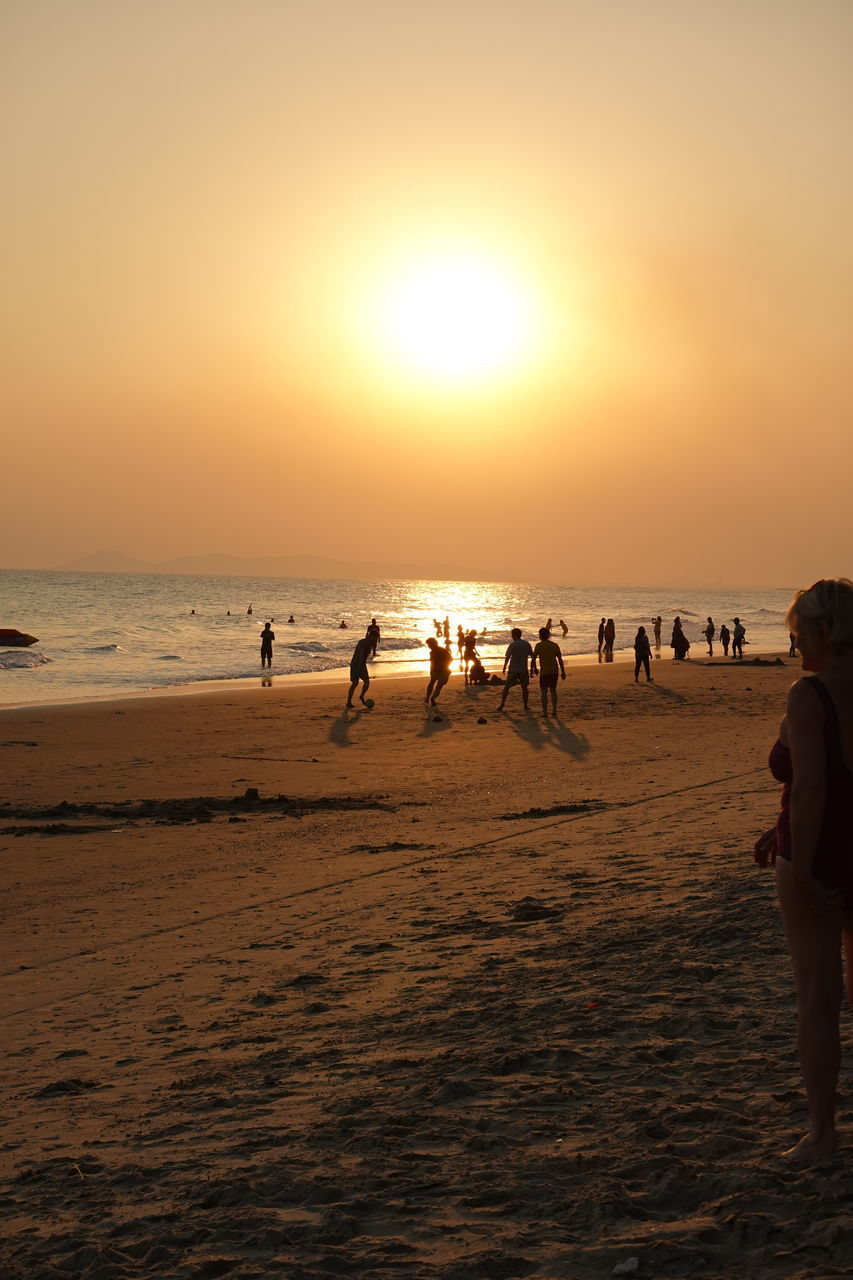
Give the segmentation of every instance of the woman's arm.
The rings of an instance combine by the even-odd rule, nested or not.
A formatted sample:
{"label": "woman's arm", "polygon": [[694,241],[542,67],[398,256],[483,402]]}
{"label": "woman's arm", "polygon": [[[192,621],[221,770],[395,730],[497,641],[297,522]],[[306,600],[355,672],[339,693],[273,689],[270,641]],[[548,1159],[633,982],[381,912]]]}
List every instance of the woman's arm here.
{"label": "woman's arm", "polygon": [[792,686],[788,695],[785,726],[791,757],[793,778],[790,805],[791,859],[793,874],[800,882],[812,882],[812,869],[823,818],[826,791],[824,730],[825,712],[822,702],[816,692],[808,687],[808,679],[801,679]]}

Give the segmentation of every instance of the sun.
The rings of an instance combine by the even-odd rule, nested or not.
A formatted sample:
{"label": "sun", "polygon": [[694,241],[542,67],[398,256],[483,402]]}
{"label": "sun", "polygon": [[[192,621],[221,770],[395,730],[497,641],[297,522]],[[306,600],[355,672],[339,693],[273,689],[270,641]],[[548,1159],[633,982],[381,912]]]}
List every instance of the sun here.
{"label": "sun", "polygon": [[486,254],[467,247],[453,249],[443,248],[422,254],[398,266],[379,291],[377,323],[379,343],[386,360],[392,361],[396,370],[435,386],[466,386],[490,383],[516,372],[530,354],[534,330],[532,302],[522,284],[509,267]]}

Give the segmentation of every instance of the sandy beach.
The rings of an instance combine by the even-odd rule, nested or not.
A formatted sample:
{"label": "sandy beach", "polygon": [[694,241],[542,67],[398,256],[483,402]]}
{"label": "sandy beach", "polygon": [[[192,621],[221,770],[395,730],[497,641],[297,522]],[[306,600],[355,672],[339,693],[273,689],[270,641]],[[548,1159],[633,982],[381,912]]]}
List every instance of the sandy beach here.
{"label": "sandy beach", "polygon": [[[853,1270],[846,1164],[849,1149],[817,1169],[790,1168],[778,1154],[804,1131],[805,1110],[794,1049],[794,1001],[771,875],[753,867],[752,840],[774,820],[778,794],[765,763],[798,664],[767,662],[655,661],[655,683],[635,685],[628,664],[570,666],[556,722],[523,713],[517,689],[501,714],[495,688],[465,689],[455,674],[436,711],[424,710],[421,679],[374,680],[375,708],[344,712],[345,684],[288,685],[0,712],[0,847],[3,889],[2,1274],[10,1280],[227,1277],[593,1280],[636,1258],[638,1276],[833,1277]],[[850,1099],[841,1097],[840,1129],[849,1129]]]}

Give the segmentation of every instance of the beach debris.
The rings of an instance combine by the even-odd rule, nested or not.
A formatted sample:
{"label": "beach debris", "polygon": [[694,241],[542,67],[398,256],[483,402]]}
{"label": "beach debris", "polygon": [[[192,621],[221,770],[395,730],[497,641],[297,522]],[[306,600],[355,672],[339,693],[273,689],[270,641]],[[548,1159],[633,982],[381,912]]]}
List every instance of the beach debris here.
{"label": "beach debris", "polygon": [[563,804],[557,803],[547,808],[531,808],[522,812],[500,815],[500,820],[515,820],[533,818],[545,818],[555,816],[570,816],[596,812],[610,807],[608,803],[600,800],[583,800],[576,802]]}
{"label": "beach debris", "polygon": [[509,906],[507,912],[514,920],[524,923],[547,919],[560,919],[564,913],[561,909],[548,906],[547,904],[533,897],[528,896]]}
{"label": "beach debris", "polygon": [[488,722],[486,717],[482,716],[479,716],[477,722],[479,724],[487,724]]}
{"label": "beach debris", "polygon": [[35,1092],[32,1096],[36,1098],[47,1098],[78,1094],[88,1090],[100,1087],[98,1082],[73,1077],[56,1081]]}
{"label": "beach debris", "polygon": [[613,1267],[612,1276],[621,1276],[633,1274],[639,1270],[639,1260],[636,1256],[632,1256]]}

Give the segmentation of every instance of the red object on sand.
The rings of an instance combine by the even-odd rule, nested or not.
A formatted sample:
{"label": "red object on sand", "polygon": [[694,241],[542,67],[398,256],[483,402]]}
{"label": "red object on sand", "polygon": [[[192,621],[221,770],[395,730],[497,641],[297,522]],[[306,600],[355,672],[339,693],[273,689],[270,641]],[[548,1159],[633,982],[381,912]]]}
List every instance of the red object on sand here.
{"label": "red object on sand", "polygon": [[37,638],[14,629],[0,629],[0,645],[7,646],[27,647],[38,642]]}

